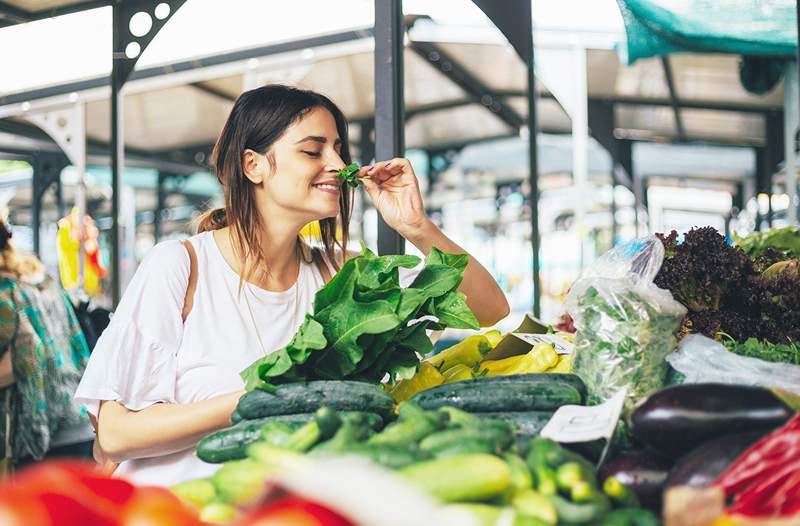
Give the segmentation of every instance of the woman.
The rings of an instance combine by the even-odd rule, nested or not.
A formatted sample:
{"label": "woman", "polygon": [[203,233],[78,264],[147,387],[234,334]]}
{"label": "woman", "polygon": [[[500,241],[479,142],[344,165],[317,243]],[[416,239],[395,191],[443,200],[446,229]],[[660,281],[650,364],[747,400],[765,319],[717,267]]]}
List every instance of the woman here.
{"label": "woman", "polygon": [[[97,442],[100,456],[120,463],[117,474],[145,484],[167,484],[210,475],[216,468],[196,459],[192,448],[203,435],[230,425],[229,416],[243,392],[239,372],[255,360],[286,345],[312,307],[314,294],[341,264],[349,225],[352,193],[336,175],[351,160],[345,116],[328,98],[313,92],[273,84],[249,91],[238,97],[214,150],[214,168],[224,190],[224,207],[207,213],[199,222],[198,232],[185,247],[175,240],[156,245],[138,269],[105,333],[101,336],[76,395],[97,418]],[[406,159],[394,159],[361,168],[365,189],[385,221],[426,254],[433,246],[448,252],[464,252],[427,219],[413,169]],[[490,274],[471,258],[461,288],[480,321],[489,326],[508,314],[508,304]],[[303,226],[314,220],[320,220],[323,249],[311,251],[298,235]],[[192,263],[196,263],[197,283],[189,285]],[[342,240],[335,239],[338,225]]]}
{"label": "woman", "polygon": [[17,252],[10,241],[11,233],[6,223],[0,220],[0,449],[3,453],[3,467],[5,472],[46,457],[76,457],[91,458],[93,434],[86,411],[72,398],[89,356],[89,350],[68,298],[59,285],[45,271],[40,261],[34,256]]}

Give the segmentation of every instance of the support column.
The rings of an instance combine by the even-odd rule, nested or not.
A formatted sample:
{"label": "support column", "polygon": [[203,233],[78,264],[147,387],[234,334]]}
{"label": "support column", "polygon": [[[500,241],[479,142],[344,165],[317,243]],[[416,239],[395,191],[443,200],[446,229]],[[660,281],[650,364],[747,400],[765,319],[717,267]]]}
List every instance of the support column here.
{"label": "support column", "polygon": [[111,277],[111,287],[113,306],[118,304],[122,292],[121,273],[120,197],[121,179],[124,167],[123,98],[122,89],[142,54],[155,36],[180,7],[184,4],[186,0],[114,0],[112,14],[112,62],[111,85],[111,114],[110,118],[111,134],[110,147],[111,153],[112,212],[111,242],[112,246]]}
{"label": "support column", "polygon": [[[403,21],[402,0],[375,0],[375,124],[375,156],[377,160],[385,160],[403,156],[405,151],[404,134],[403,56],[404,25]],[[405,252],[405,240],[396,232],[388,226],[379,213],[378,218],[378,251],[379,255],[392,254],[401,254]]]}
{"label": "support column", "polygon": [[798,112],[800,108],[798,99],[800,92],[798,88],[798,62],[787,62],[784,80],[784,159],[786,188],[789,199],[789,207],[787,211],[787,220],[790,225],[798,224],[797,163],[795,149],[799,118]]}
{"label": "support column", "polygon": [[65,155],[61,153],[52,153],[38,152],[32,160],[33,174],[32,208],[31,209],[32,217],[33,249],[36,254],[40,256],[40,230],[41,222],[42,202],[44,195],[48,189],[59,181],[61,172],[65,167],[69,165],[69,161]]}

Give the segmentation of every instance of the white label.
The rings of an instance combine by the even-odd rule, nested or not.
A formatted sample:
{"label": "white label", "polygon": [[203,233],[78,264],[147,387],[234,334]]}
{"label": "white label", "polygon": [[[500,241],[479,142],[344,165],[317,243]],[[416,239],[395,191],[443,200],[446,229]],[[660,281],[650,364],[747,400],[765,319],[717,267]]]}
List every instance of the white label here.
{"label": "white label", "polygon": [[543,342],[553,344],[558,355],[567,355],[571,354],[575,346],[566,340],[554,334],[540,334],[518,333],[512,333],[512,335],[532,345],[532,346]]}
{"label": "white label", "polygon": [[564,405],[556,411],[540,433],[542,437],[565,443],[587,442],[598,439],[611,439],[622,411],[627,389],[622,389],[604,403],[594,406]]}

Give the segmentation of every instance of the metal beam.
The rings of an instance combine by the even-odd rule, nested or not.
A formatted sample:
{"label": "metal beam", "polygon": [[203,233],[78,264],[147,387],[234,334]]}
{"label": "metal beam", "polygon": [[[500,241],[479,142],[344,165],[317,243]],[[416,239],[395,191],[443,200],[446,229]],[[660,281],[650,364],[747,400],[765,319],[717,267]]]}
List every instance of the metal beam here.
{"label": "metal beam", "polygon": [[33,20],[31,13],[30,13],[0,0],[0,24],[6,26],[29,22]]}
{"label": "metal beam", "polygon": [[[205,57],[137,70],[130,74],[129,81],[143,80],[176,73],[186,72],[248,60],[252,58],[259,58],[311,48],[355,41],[371,37],[374,33],[373,28],[365,28],[276,44]],[[29,102],[40,99],[109,86],[111,82],[110,75],[76,82],[67,83],[46,88],[42,88],[21,92],[0,97],[0,106]]]}
{"label": "metal beam", "polygon": [[525,119],[481,81],[434,43],[413,41],[410,45],[411,49],[435,67],[446,77],[461,88],[476,101],[484,106],[507,124],[513,129],[518,132],[525,123]]}
{"label": "metal beam", "polygon": [[679,140],[685,140],[686,135],[680,108],[679,98],[675,86],[671,64],[668,56],[661,56],[660,58],[665,77],[665,80],[668,88],[670,103],[673,109],[676,130]]}
{"label": "metal beam", "polygon": [[0,19],[4,18],[3,15],[11,15],[7,18],[11,23],[5,25],[12,25],[50,18],[108,6],[112,5],[112,0],[91,0],[52,8],[30,11],[17,8],[5,2],[0,1]]}
{"label": "metal beam", "polygon": [[[374,32],[375,36],[374,64],[375,83],[375,158],[381,160],[404,156],[405,150],[404,125],[404,102],[403,45],[405,34],[402,6],[402,0],[374,0],[375,20]],[[378,229],[378,254],[403,254],[405,250],[405,241],[398,233],[391,229],[379,214]]]}
{"label": "metal beam", "polygon": [[195,82],[188,85],[199,90],[205,93],[226,101],[231,102],[235,102],[237,97],[212,86],[209,85],[202,82]]}

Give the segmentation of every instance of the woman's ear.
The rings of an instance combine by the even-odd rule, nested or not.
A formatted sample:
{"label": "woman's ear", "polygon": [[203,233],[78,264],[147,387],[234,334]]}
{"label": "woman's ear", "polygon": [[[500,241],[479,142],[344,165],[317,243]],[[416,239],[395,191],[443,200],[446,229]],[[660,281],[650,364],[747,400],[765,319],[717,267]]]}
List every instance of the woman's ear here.
{"label": "woman's ear", "polygon": [[242,167],[244,175],[254,184],[260,184],[264,181],[265,168],[264,164],[266,160],[263,156],[250,149],[245,149],[242,160]]}

